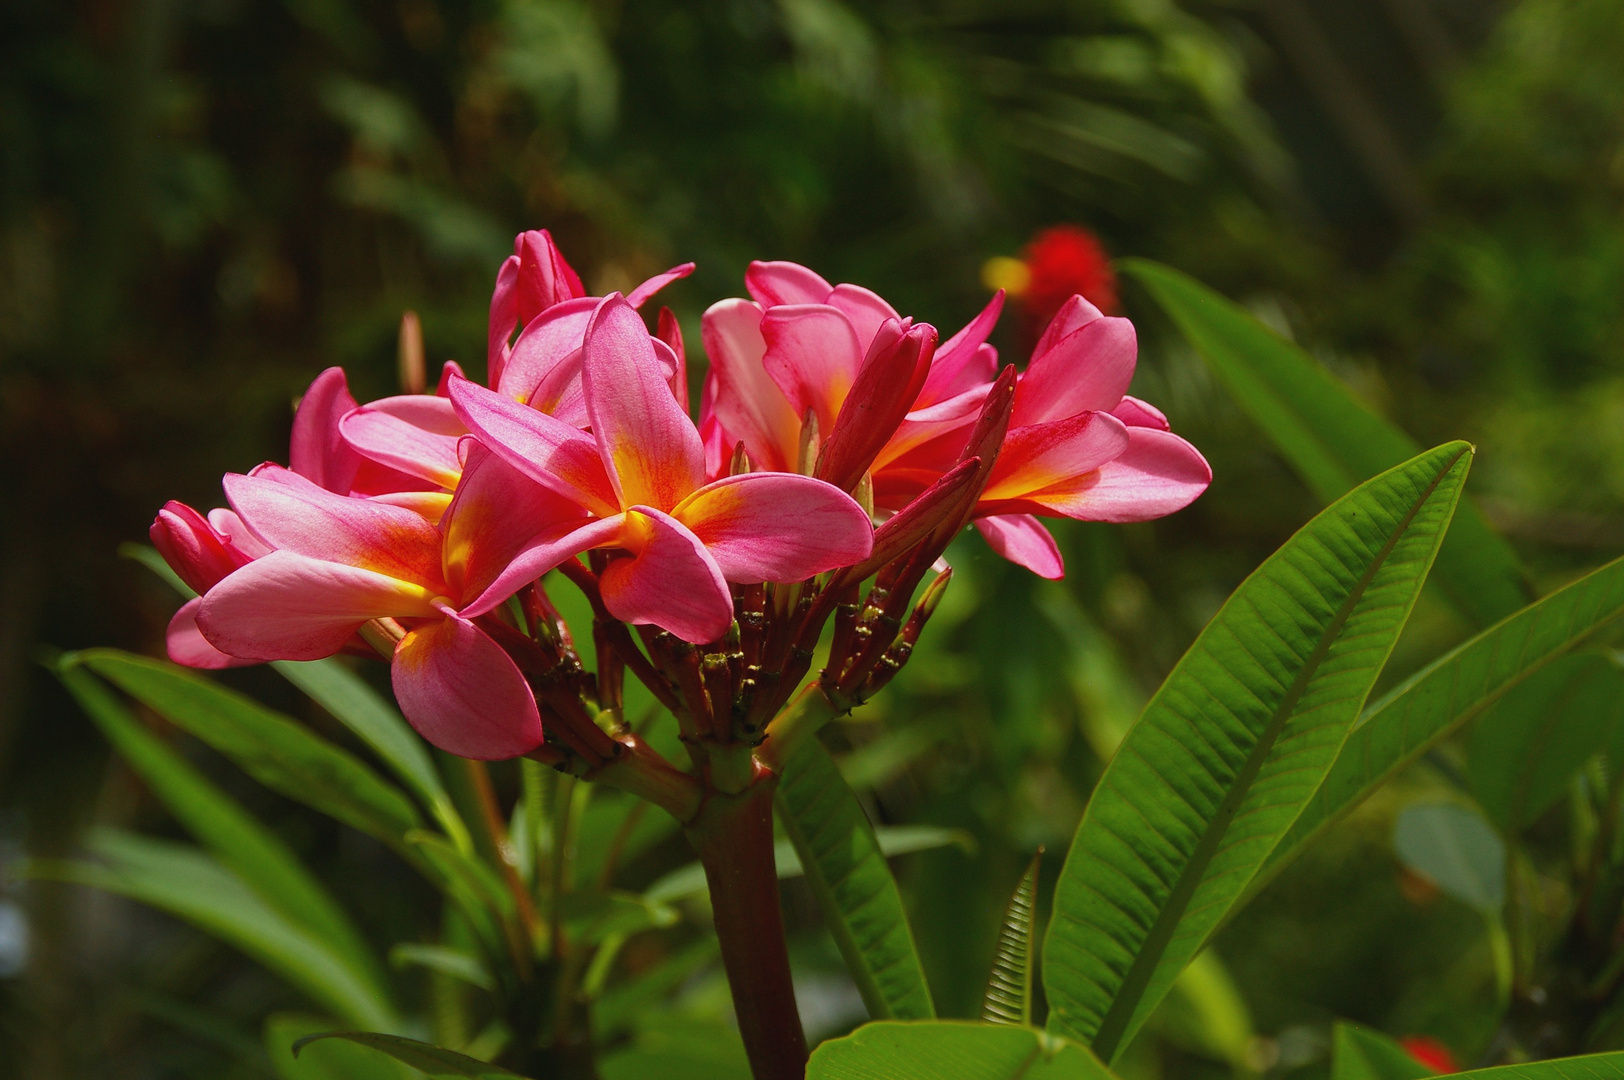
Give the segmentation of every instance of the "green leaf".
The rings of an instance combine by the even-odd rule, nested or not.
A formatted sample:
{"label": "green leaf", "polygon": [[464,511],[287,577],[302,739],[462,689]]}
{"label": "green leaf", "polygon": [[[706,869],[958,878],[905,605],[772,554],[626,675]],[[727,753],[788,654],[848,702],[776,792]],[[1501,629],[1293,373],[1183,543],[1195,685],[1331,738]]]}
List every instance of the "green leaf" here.
{"label": "green leaf", "polygon": [[399,1024],[390,1003],[323,941],[270,906],[242,880],[206,854],[191,847],[110,830],[93,832],[87,847],[105,861],[99,863],[43,861],[30,864],[31,876],[77,883],[113,892],[164,910],[243,951],[346,1021],[386,1029]]}
{"label": "green leaf", "polygon": [[1472,455],[1467,444],[1451,442],[1364,484],[1309,522],[1236,590],[1156,693],[1112,760],[1090,799],[1059,881],[1042,961],[1052,1030],[1091,1044],[1103,1060],[1113,1059],[1231,907],[1323,779],[1408,618],[1460,494]]}
{"label": "green leaf", "polygon": [[851,1035],[822,1043],[811,1056],[806,1080],[1057,1080],[1112,1080],[1112,1075],[1087,1049],[1052,1034],[1028,1028],[957,1021],[869,1022]]}
{"label": "green leaf", "polygon": [[[926,826],[886,826],[874,830],[880,854],[887,858],[915,852],[956,845],[969,851],[974,841],[964,831]],[[643,893],[645,899],[654,903],[667,904],[706,892],[706,881],[701,864],[696,861],[669,872],[658,879]],[[777,876],[782,880],[802,876],[805,870],[793,843],[788,840],[779,840],[774,847]]]}
{"label": "green leaf", "polygon": [[662,999],[667,997],[703,968],[719,961],[719,944],[714,936],[707,935],[658,963],[650,970],[605,992],[590,1012],[594,1039],[601,1042],[647,1018]]}
{"label": "green leaf", "polygon": [[566,932],[571,941],[581,945],[595,945],[612,936],[633,934],[648,929],[672,926],[678,919],[678,913],[668,906],[648,900],[645,896],[621,891],[604,892],[575,892],[564,897],[561,906]]}
{"label": "green leaf", "polygon": [[413,1067],[434,1078],[473,1078],[484,1080],[519,1076],[512,1072],[468,1056],[426,1043],[393,1035],[361,1031],[329,1032],[305,1036],[293,1044],[293,1052],[297,1058],[306,1047],[321,1040],[335,1039],[347,1041],[381,1053]]}
{"label": "green leaf", "polygon": [[682,1015],[658,1015],[641,1019],[634,1038],[628,1046],[605,1055],[597,1066],[602,1080],[648,1080],[654,1076],[662,1080],[752,1080],[749,1064],[736,1028],[706,1022]]}
{"label": "green leaf", "polygon": [[982,1019],[988,1023],[1030,1026],[1032,1019],[1032,946],[1035,918],[1035,896],[1043,852],[1040,848],[1024,873],[1006,909],[1002,923],[991,976],[984,996]]}
{"label": "green leaf", "polygon": [[[1368,478],[1417,455],[1421,447],[1402,430],[1370,412],[1316,360],[1225,297],[1174,269],[1142,259],[1125,259],[1119,269],[1148,288],[1240,404],[1321,501],[1329,503]],[[1470,501],[1463,501],[1438,557],[1436,578],[1459,609],[1478,625],[1486,627],[1520,608],[1532,597],[1515,553]]]}
{"label": "green leaf", "polygon": [[499,962],[508,956],[517,914],[514,898],[496,872],[475,857],[460,850],[443,837],[426,831],[413,831],[405,838],[420,855],[427,868],[466,917],[470,928],[492,961]]}
{"label": "green leaf", "polygon": [[368,983],[380,999],[388,995],[374,955],[345,913],[278,837],[251,816],[130,715],[112,693],[69,655],[57,664],[57,675],[123,757],[137,771],[182,825],[274,909],[324,940],[354,971],[357,978]]}
{"label": "green leaf", "polygon": [[176,665],[112,649],[95,649],[76,654],[76,659],[169,720],[230,758],[263,785],[399,848],[406,832],[420,825],[420,816],[409,799],[351,754],[327,742],[294,721]]}
{"label": "green leaf", "polygon": [[1624,559],[1616,560],[1564,587],[1445,654],[1367,708],[1314,797],[1273,852],[1256,888],[1298,854],[1318,833],[1358,805],[1379,786],[1514,687],[1569,652],[1624,611]]}
{"label": "green leaf", "polygon": [[[826,749],[813,738],[786,765],[775,797],[779,817],[831,933],[872,1018],[928,1019],[936,1014],[899,892],[874,828]],[[787,867],[780,858],[780,875]]]}
{"label": "green leaf", "polygon": [[1506,887],[1506,849],[1498,834],[1481,815],[1468,807],[1453,803],[1431,803],[1406,807],[1394,825],[1394,851],[1404,864],[1454,898],[1487,913],[1498,912],[1504,903]]}
{"label": "green leaf", "polygon": [[1617,1080],[1624,1077],[1624,1052],[1611,1052],[1472,1070],[1451,1074],[1452,1080]]}
{"label": "green leaf", "polygon": [[404,943],[394,946],[389,953],[390,963],[397,968],[417,966],[446,975],[485,990],[494,990],[495,982],[485,964],[474,955],[449,947],[418,943]]}
{"label": "green leaf", "polygon": [[421,738],[413,731],[398,711],[336,657],[311,662],[277,661],[270,666],[307,694],[369,746],[426,805],[440,825],[459,847],[471,849],[470,837]]}
{"label": "green leaf", "polygon": [[172,587],[175,591],[188,600],[199,595],[180,578],[154,546],[127,542],[120,545],[117,550],[120,556],[137,561]]}
{"label": "green leaf", "polygon": [[1564,657],[1508,692],[1473,723],[1467,745],[1467,772],[1473,794],[1493,821],[1508,832],[1516,832],[1535,821],[1563,795],[1573,775],[1592,757],[1607,748],[1624,726],[1624,671],[1603,655],[1583,654]]}
{"label": "green leaf", "polygon": [[278,1075],[286,1080],[413,1080],[423,1074],[404,1065],[352,1044],[335,1040],[319,1043],[295,1058],[292,1051],[294,1043],[308,1036],[331,1031],[334,1026],[332,1019],[308,1015],[280,1013],[269,1016],[264,1025],[263,1044]]}
{"label": "green leaf", "polygon": [[1436,1074],[1409,1055],[1397,1042],[1378,1032],[1349,1022],[1340,1021],[1334,1026],[1331,1080],[1423,1080]]}

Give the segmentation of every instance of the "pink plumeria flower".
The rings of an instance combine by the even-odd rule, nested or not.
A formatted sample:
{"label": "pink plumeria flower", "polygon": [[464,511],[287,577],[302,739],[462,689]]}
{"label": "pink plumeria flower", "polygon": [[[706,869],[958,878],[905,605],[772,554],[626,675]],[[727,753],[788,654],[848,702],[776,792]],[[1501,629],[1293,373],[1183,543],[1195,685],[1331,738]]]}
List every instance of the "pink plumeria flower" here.
{"label": "pink plumeria flower", "polygon": [[[1171,432],[1166,416],[1149,404],[1126,394],[1136,366],[1136,335],[1130,320],[1106,316],[1081,296],[1072,297],[1049,324],[1017,385],[1010,427],[996,465],[975,509],[977,528],[995,552],[1050,579],[1063,576],[1063,559],[1038,515],[1121,523],[1159,518],[1189,505],[1211,482],[1211,468],[1194,446]],[[919,447],[875,477],[875,505],[899,510],[954,464],[964,440],[953,433]]]}
{"label": "pink plumeria flower", "polygon": [[888,302],[869,290],[849,283],[833,286],[809,269],[789,262],[754,262],[745,273],[751,300],[731,299],[714,304],[703,317],[704,343],[712,365],[702,409],[702,425],[713,474],[725,468],[735,442],[742,442],[757,466],[770,470],[796,471],[805,416],[815,415],[822,439],[832,439],[849,397],[857,409],[874,415],[848,419],[843,441],[861,431],[872,444],[849,456],[873,470],[944,430],[972,424],[987,384],[996,372],[997,353],[985,343],[1003,305],[1000,292],[974,321],[938,349],[933,328],[902,318]]}
{"label": "pink plumeria flower", "polygon": [[[491,302],[488,343],[488,385],[544,411],[575,420],[569,408],[579,402],[579,349],[584,331],[598,299],[590,296],[546,229],[522,232],[515,238],[515,252],[500,268]],[[690,275],[695,264],[685,263],[652,277],[626,295],[633,307],[639,307],[670,283]],[[522,331],[517,341],[511,340],[516,326]]]}
{"label": "pink plumeria flower", "polygon": [[[187,505],[171,499],[160,511],[148,532],[154,546],[176,574],[194,593],[203,594],[238,568],[269,552],[270,548],[251,533],[232,510],[212,509],[206,518]],[[217,670],[256,662],[223,653],[204,638],[195,623],[202,595],[188,600],[173,616],[166,631],[166,651],[172,661],[189,667]]]}
{"label": "pink plumeria flower", "polygon": [[569,500],[587,518],[577,527],[529,546],[467,611],[478,614],[523,583],[592,548],[619,549],[626,554],[611,560],[599,578],[602,596],[609,613],[628,623],[657,625],[690,642],[709,642],[722,636],[734,620],[729,582],[797,581],[863,559],[872,548],[872,529],[864,510],[838,488],[805,476],[756,472],[706,483],[705,454],[697,430],[672,393],[660,348],[626,299],[614,294],[599,304],[585,333],[580,379],[591,433],[465,380],[453,380],[450,394],[459,416],[487,447],[546,489]]}
{"label": "pink plumeria flower", "polygon": [[424,737],[454,755],[490,760],[519,756],[542,742],[542,723],[535,697],[513,660],[465,612],[469,601],[483,596],[514,555],[540,536],[575,528],[582,511],[568,501],[541,490],[469,438],[461,482],[438,526],[411,510],[376,500],[340,497],[279,466],[265,466],[248,476],[229,474],[223,482],[233,508],[254,536],[272,550],[235,570],[206,592],[197,615],[197,627],[214,647],[231,656],[262,660],[313,660],[337,653],[371,620],[391,617],[408,629],[393,653],[392,680],[402,711]]}

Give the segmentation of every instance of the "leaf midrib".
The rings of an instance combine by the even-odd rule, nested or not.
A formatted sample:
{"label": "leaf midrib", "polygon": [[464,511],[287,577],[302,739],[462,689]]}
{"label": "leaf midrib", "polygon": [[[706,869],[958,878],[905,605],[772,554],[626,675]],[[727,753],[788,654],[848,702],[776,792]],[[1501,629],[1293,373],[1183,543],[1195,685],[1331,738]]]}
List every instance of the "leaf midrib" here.
{"label": "leaf midrib", "polygon": [[1394,529],[1322,633],[1308,659],[1267,724],[1207,826],[1151,928],[1093,1038],[1091,1047],[1100,1060],[1112,1062],[1119,1044],[1181,920],[1234,817],[1313,676],[1329,654],[1342,629],[1403,536],[1444,479],[1469,449],[1464,447],[1443,464]]}

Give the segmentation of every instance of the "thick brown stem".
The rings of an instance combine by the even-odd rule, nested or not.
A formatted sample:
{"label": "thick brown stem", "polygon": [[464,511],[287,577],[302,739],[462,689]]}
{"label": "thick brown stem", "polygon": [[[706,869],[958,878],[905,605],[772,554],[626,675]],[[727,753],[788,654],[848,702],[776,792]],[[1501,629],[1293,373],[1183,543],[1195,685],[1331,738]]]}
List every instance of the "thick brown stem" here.
{"label": "thick brown stem", "polygon": [[695,821],[685,830],[705,869],[723,959],[742,1036],[755,1080],[803,1080],[807,1061],[807,1049],[792,986],[773,852],[772,811],[776,776],[763,770],[752,785],[736,796],[712,794]]}

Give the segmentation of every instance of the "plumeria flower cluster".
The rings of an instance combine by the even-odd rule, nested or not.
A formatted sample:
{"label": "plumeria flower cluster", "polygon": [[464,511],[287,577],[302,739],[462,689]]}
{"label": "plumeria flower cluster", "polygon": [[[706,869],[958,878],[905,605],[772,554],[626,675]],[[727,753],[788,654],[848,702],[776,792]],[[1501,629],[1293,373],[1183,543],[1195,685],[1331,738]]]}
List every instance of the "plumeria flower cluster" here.
{"label": "plumeria flower cluster", "polygon": [[[523,233],[496,277],[484,386],[448,363],[434,391],[356,403],[339,368],[320,373],[298,404],[287,467],[271,463],[223,479],[227,507],[203,514],[173,501],[157,515],[151,538],[172,568],[200,595],[176,613],[167,640],[174,661],[203,668],[349,652],[385,654],[402,712],[427,740],[458,756],[491,760],[527,755],[591,776],[641,745],[619,717],[627,669],[675,714],[698,765],[713,747],[762,744],[809,671],[824,626],[834,620],[827,662],[808,689],[838,712],[866,700],[901,668],[952,574],[941,557],[949,542],[971,523],[998,554],[1053,579],[1064,566],[1042,516],[1120,522],[1161,517],[1190,503],[1210,482],[1208,465],[1153,406],[1126,395],[1137,357],[1133,326],[1073,295],[1048,324],[1023,372],[1003,365],[987,340],[1002,310],[1003,293],[946,342],[872,292],[782,261],[751,264],[744,297],[717,302],[703,316],[707,372],[696,423],[689,415],[686,349],[675,317],[661,309],[652,334],[639,308],[693,266],[678,266],[623,295],[590,296],[545,231]],[[546,590],[555,570],[591,602],[598,671],[586,672]]]}

